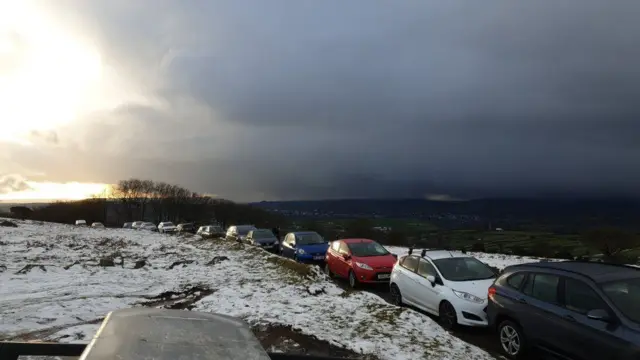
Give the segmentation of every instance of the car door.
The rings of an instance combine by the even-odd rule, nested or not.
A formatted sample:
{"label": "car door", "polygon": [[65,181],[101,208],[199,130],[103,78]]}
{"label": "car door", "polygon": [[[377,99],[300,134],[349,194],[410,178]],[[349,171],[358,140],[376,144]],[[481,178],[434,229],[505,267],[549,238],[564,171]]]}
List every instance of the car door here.
{"label": "car door", "polygon": [[340,244],[338,252],[338,256],[335,257],[335,261],[337,270],[336,272],[339,276],[347,278],[351,267],[351,259],[345,259],[345,256],[350,257],[351,253],[346,243],[340,240]]}
{"label": "car door", "polygon": [[327,252],[326,257],[326,262],[331,272],[335,274],[338,274],[338,269],[339,265],[337,263],[337,258],[339,255],[339,250],[341,241],[337,240],[336,240],[332,242],[331,241],[331,245]]}
{"label": "car door", "polygon": [[586,314],[591,310],[599,309],[608,312],[610,316],[615,317],[613,312],[604,299],[588,284],[580,279],[569,277],[562,277],[560,289],[565,310],[561,329],[564,333],[564,347],[567,351],[567,355],[587,360],[596,359],[615,359],[615,354],[623,354],[629,344],[621,340],[622,336],[617,336],[623,330],[614,322],[608,322],[591,319]]}
{"label": "car door", "polygon": [[293,257],[295,250],[293,249],[294,237],[294,233],[290,233],[285,236],[285,238],[281,245],[281,251],[282,255],[289,258],[293,258]]}
{"label": "car door", "polygon": [[563,331],[560,330],[564,322],[564,309],[561,303],[560,294],[560,276],[555,274],[540,272],[530,272],[526,279],[521,293],[516,299],[522,306],[521,311],[517,314],[526,337],[536,342],[541,347],[561,354],[565,340]]}
{"label": "car door", "polygon": [[439,275],[434,265],[428,259],[421,258],[419,261],[416,273],[416,280],[415,293],[416,301],[424,310],[432,313],[436,313],[439,311],[440,295],[443,290],[443,286],[437,283],[437,282],[433,284],[427,280],[427,276],[432,276],[436,279],[438,279]]}
{"label": "car door", "polygon": [[418,257],[414,255],[408,255],[403,258],[399,265],[400,267],[397,284],[403,298],[406,302],[412,305],[417,305],[415,288],[417,285],[416,276],[415,272],[417,269],[419,261]]}

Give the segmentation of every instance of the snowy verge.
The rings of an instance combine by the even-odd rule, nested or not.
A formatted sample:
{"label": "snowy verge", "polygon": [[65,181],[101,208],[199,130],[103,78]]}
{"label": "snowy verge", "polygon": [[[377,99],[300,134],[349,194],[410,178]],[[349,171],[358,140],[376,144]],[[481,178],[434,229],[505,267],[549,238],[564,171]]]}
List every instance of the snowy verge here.
{"label": "snowy verge", "polygon": [[72,226],[24,221],[16,228],[0,228],[0,264],[7,267],[0,275],[0,339],[42,339],[66,342],[86,341],[95,333],[103,316],[109,311],[134,306],[184,307],[199,311],[214,312],[240,317],[254,325],[290,326],[299,331],[338,346],[382,359],[494,359],[491,355],[447,333],[430,318],[415,311],[390,305],[377,296],[366,292],[346,292],[330,281],[318,268],[298,264],[255,248],[223,241],[206,241],[197,237],[183,238],[130,230],[81,228]]}

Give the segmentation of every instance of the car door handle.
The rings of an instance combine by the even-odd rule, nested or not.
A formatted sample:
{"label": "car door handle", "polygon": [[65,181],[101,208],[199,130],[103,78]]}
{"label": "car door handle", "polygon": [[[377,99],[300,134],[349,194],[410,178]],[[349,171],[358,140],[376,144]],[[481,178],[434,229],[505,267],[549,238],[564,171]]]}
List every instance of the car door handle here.
{"label": "car door handle", "polygon": [[527,301],[523,298],[518,298],[517,301],[518,302],[522,304],[527,304]]}
{"label": "car door handle", "polygon": [[571,322],[576,322],[576,320],[573,316],[569,315],[565,315],[563,318],[568,321]]}

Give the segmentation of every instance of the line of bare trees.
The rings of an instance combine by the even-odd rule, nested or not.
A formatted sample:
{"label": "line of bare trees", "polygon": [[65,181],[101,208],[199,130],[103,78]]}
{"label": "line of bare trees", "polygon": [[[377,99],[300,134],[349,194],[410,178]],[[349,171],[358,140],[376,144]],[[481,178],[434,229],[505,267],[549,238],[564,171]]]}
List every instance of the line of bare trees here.
{"label": "line of bare trees", "polygon": [[208,223],[216,221],[226,225],[236,223],[252,223],[258,226],[283,226],[285,221],[283,217],[249,205],[235,203],[230,201],[199,194],[177,185],[149,180],[133,179],[120,181],[99,194],[95,194],[92,198],[79,201],[56,202],[35,209],[27,215],[19,214],[34,220],[48,221],[73,224],[77,219],[85,219],[88,223],[95,222],[101,222],[107,225],[120,226],[125,222],[138,221],[150,221],[156,223],[162,221]]}

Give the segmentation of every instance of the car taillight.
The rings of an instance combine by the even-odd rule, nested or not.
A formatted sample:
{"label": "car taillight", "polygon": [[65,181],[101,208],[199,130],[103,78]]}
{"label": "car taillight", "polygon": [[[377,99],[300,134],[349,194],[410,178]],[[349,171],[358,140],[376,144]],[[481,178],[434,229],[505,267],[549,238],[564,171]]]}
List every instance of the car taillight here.
{"label": "car taillight", "polygon": [[496,288],[494,286],[490,286],[488,290],[488,298],[491,300],[493,300],[493,298],[496,293]]}

